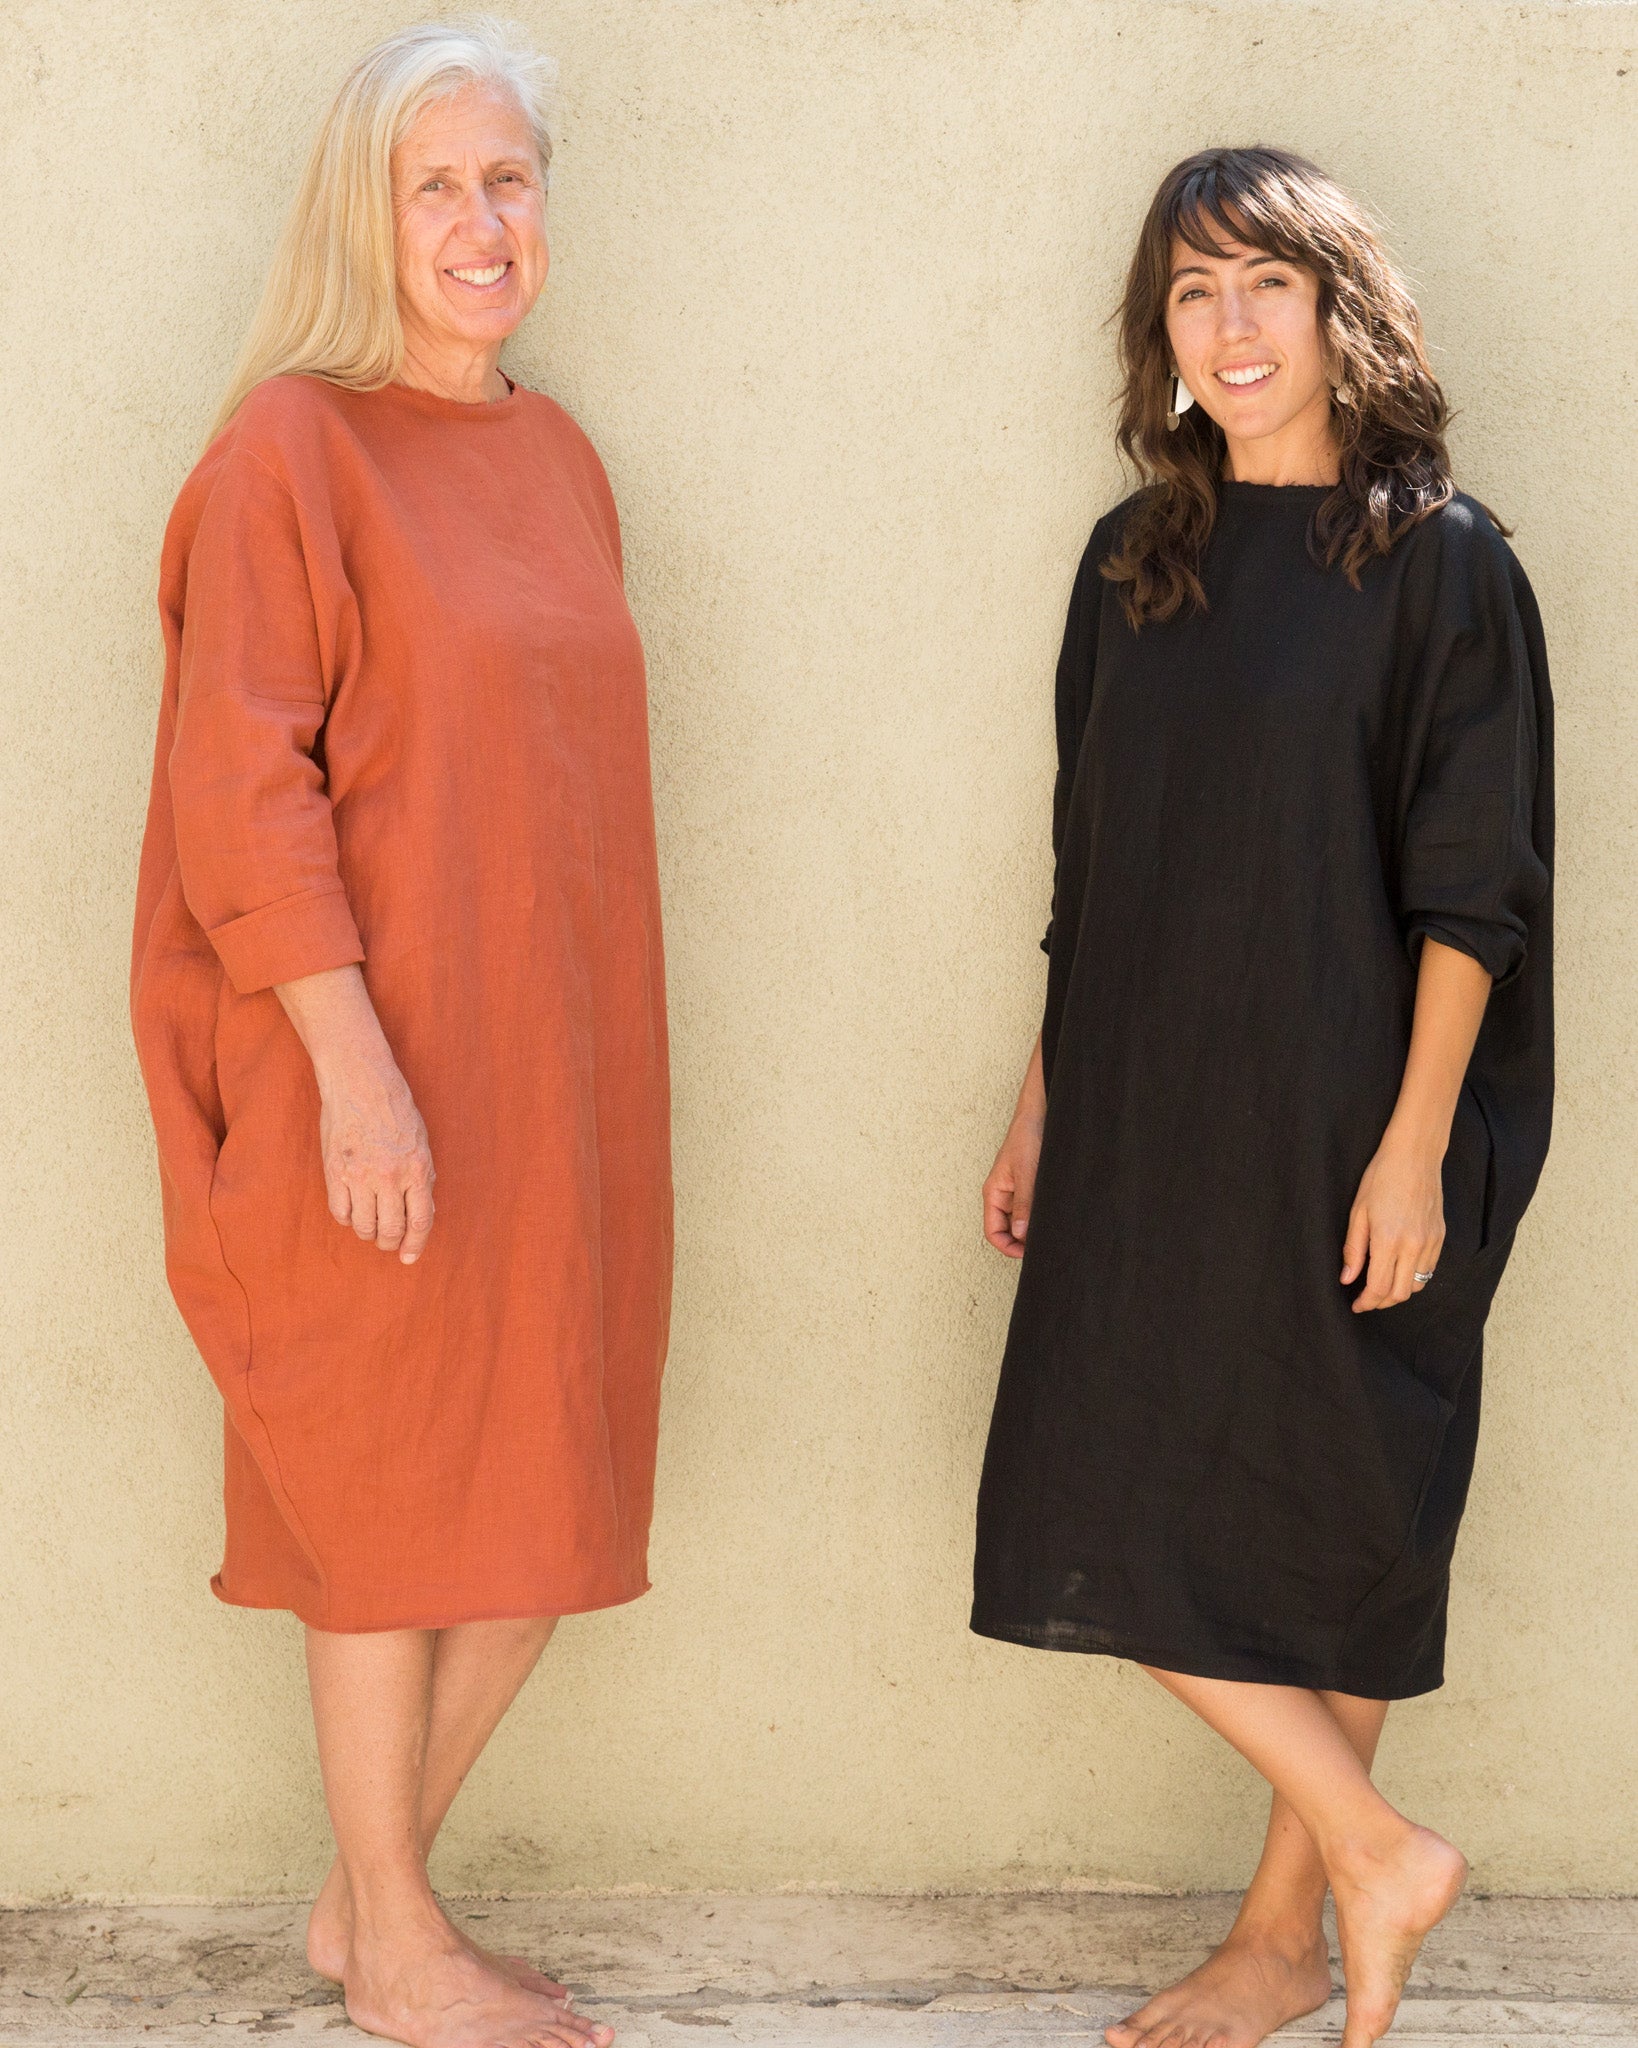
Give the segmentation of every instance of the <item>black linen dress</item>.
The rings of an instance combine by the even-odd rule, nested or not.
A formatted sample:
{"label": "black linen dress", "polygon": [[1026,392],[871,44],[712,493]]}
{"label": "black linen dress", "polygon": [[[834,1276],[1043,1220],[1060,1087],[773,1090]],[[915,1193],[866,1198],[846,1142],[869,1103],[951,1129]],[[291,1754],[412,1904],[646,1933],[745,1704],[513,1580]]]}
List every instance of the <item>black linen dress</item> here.
{"label": "black linen dress", "polygon": [[[1405,1698],[1441,1684],[1449,1567],[1475,1455],[1484,1320],[1547,1151],[1551,1112],[1551,700],[1539,615],[1522,570],[1480,505],[1460,497],[1365,570],[1361,590],[1313,560],[1308,536],[1325,489],[1227,484],[1201,568],[1209,609],[1134,631],[1100,571],[1126,507],[1099,522],[1077,575],[1057,681],[1056,876],[1043,1042],[1048,1108],[1036,1192],[981,1482],[972,1627],[980,1634],[1039,1647],[1110,1654],[1185,1673]],[[1338,1278],[1349,1211],[1401,1087],[1423,936],[1472,954],[1495,979],[1443,1165],[1447,1237],[1434,1280],[1402,1305],[1356,1315]]]}

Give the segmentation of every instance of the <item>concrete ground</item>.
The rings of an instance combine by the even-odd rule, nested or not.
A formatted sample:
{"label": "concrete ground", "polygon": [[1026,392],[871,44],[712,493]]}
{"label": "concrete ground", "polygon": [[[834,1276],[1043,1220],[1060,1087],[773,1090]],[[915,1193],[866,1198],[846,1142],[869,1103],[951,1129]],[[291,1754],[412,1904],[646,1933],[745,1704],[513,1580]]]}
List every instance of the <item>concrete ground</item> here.
{"label": "concrete ground", "polygon": [[[576,1988],[582,2008],[612,2023],[628,2048],[1001,2048],[1001,2044],[1098,2044],[1105,2023],[1196,1962],[1230,1922],[1233,1900],[1054,1893],[952,1897],[686,1896],[466,1900],[453,1907],[487,1946],[528,1954]],[[0,2048],[61,2048],[71,2043],[207,2044],[207,2027],[248,2035],[351,2036],[336,1990],[310,1974],[301,1952],[302,1907],[283,1903],[245,1906],[33,1909],[0,1912]],[[1638,2045],[1638,1901],[1503,1900],[1465,1899],[1425,1948],[1392,2040],[1401,2048],[1492,2042],[1542,2048],[1553,2042]],[[1299,2040],[1337,2036],[1341,2000],[1286,2032]]]}

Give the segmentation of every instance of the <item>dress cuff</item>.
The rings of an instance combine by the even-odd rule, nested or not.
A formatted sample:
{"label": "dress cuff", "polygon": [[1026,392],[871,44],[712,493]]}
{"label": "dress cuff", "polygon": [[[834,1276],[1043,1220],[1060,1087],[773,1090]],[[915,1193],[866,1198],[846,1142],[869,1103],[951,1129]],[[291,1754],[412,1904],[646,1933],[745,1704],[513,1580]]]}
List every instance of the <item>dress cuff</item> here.
{"label": "dress cuff", "polygon": [[343,890],[338,883],[334,888],[296,894],[244,914],[212,929],[208,934],[236,993],[247,995],[321,971],[363,961],[365,952]]}
{"label": "dress cuff", "polygon": [[1413,918],[1406,929],[1406,943],[1413,962],[1418,960],[1423,938],[1431,938],[1473,958],[1489,972],[1495,985],[1500,986],[1512,981],[1523,964],[1527,947],[1522,935],[1507,925],[1434,913]]}

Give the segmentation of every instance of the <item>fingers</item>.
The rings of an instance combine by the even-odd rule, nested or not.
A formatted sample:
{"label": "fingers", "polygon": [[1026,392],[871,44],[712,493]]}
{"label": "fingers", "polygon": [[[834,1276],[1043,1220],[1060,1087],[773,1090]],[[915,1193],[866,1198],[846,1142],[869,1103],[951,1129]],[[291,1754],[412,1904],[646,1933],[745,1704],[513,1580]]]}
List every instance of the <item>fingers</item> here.
{"label": "fingers", "polygon": [[1384,1240],[1376,1239],[1371,1244],[1365,1283],[1353,1304],[1354,1313],[1361,1313],[1391,1305],[1396,1300],[1395,1289],[1399,1260],[1394,1250]]}
{"label": "fingers", "polygon": [[435,1213],[432,1192],[433,1173],[429,1159],[416,1161],[407,1170],[382,1180],[360,1182],[351,1189],[351,1223],[356,1235],[384,1252],[397,1253],[403,1263],[415,1263],[428,1241]]}
{"label": "fingers", "polygon": [[413,1264],[424,1249],[432,1228],[434,1207],[429,1168],[427,1179],[414,1182],[405,1192],[406,1227],[399,1255],[402,1263]]}
{"label": "fingers", "polygon": [[1401,1304],[1423,1290],[1414,1277],[1418,1271],[1430,1273],[1435,1269],[1440,1244],[1415,1243],[1381,1238],[1372,1241],[1369,1251],[1369,1266],[1365,1283],[1351,1306],[1356,1314]]}
{"label": "fingers", "polygon": [[1014,1207],[1015,1193],[1010,1177],[993,1173],[983,1189],[984,1221],[984,1234],[988,1242],[1005,1256],[1016,1258],[1023,1256],[1022,1236],[1014,1233],[1015,1211]]}
{"label": "fingers", "polygon": [[377,1189],[371,1180],[360,1180],[351,1187],[351,1225],[356,1235],[363,1241],[373,1241],[377,1233]]}
{"label": "fingers", "polygon": [[375,1239],[378,1249],[390,1252],[397,1251],[403,1241],[406,1227],[405,1202],[405,1189],[398,1181],[391,1181],[378,1189],[376,1200],[376,1224]]}
{"label": "fingers", "polygon": [[1363,1269],[1369,1248],[1370,1237],[1368,1213],[1363,1203],[1357,1202],[1351,1212],[1343,1249],[1343,1265],[1340,1278],[1343,1285],[1351,1284]]}
{"label": "fingers", "polygon": [[1391,1297],[1395,1268],[1395,1256],[1383,1240],[1375,1239],[1371,1244],[1364,1286],[1354,1304],[1357,1312],[1385,1306]]}

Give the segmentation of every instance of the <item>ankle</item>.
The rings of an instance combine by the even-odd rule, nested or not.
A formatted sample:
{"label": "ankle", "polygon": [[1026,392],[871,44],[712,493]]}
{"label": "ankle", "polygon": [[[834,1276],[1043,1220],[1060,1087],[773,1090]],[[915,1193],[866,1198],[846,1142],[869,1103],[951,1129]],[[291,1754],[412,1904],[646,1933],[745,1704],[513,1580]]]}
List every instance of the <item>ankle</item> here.
{"label": "ankle", "polygon": [[1329,1955],[1323,1920],[1324,1891],[1314,1901],[1288,1901],[1272,1907],[1243,1905],[1230,1933],[1229,1941],[1296,1963],[1306,1962],[1316,1955]]}
{"label": "ankle", "polygon": [[431,1934],[447,1931],[448,1922],[421,1870],[392,1873],[371,1873],[368,1879],[348,1877],[348,1898],[354,1943],[365,1946],[390,1945],[407,1940],[423,1941]]}
{"label": "ankle", "polygon": [[1319,1844],[1322,1861],[1332,1882],[1367,1881],[1383,1869],[1396,1863],[1420,1832],[1415,1824],[1389,1807],[1387,1813],[1366,1826],[1337,1832]]}

